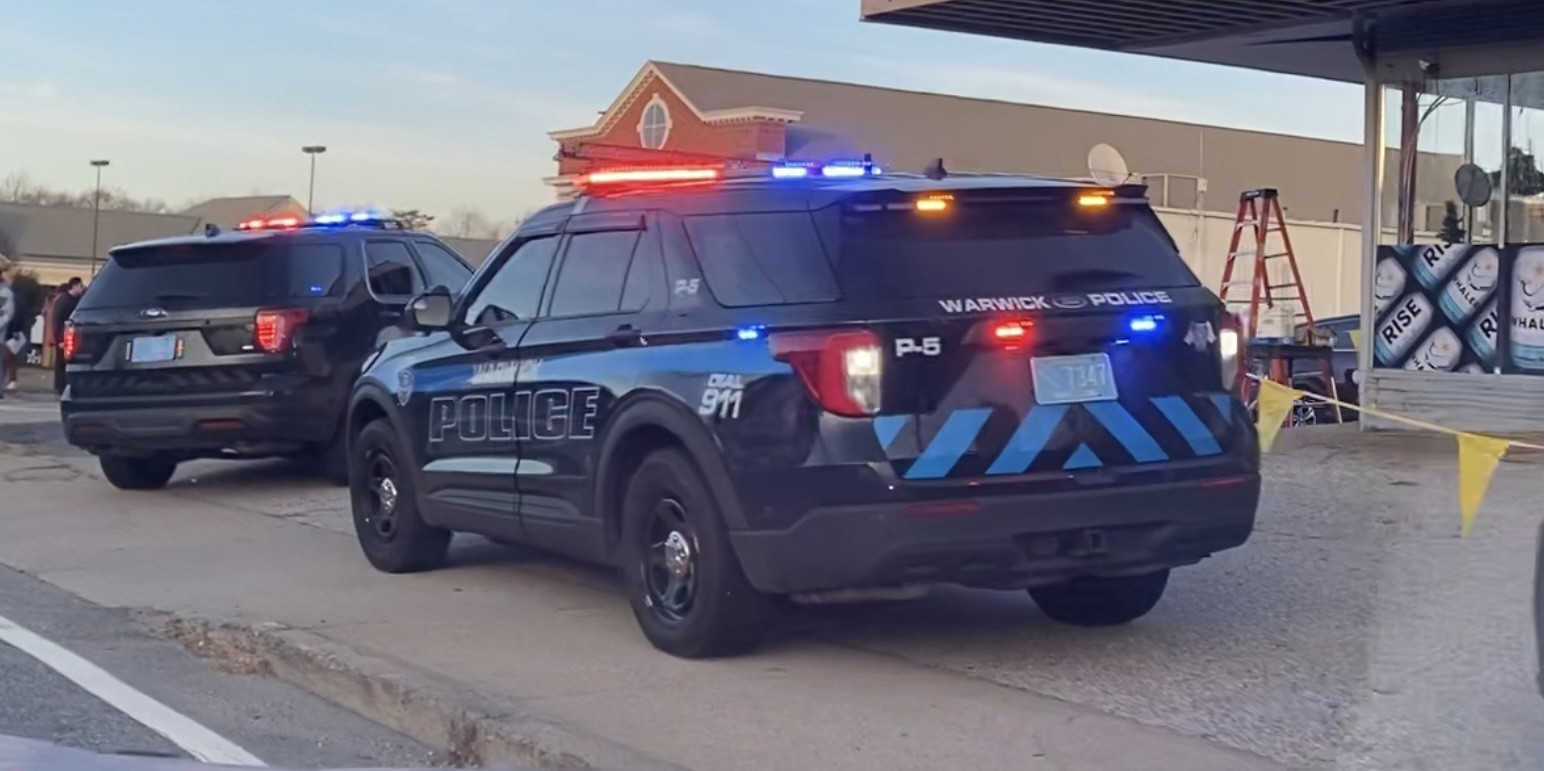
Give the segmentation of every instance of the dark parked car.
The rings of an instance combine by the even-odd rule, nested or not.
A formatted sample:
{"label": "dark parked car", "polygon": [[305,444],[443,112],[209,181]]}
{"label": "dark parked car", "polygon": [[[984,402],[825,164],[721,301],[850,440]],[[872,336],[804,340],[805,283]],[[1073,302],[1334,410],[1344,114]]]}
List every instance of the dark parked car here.
{"label": "dark parked car", "polygon": [[98,456],[106,479],[121,489],[159,488],[167,482],[180,462],[194,458],[312,457],[331,478],[346,481],[344,417],[349,390],[366,357],[394,332],[408,297],[437,285],[457,292],[473,272],[467,263],[432,235],[404,230],[393,220],[357,215],[330,215],[303,222],[289,218],[245,223],[238,231],[149,241],[114,248],[69,320],[61,347],[68,364],[61,414],[68,441]]}

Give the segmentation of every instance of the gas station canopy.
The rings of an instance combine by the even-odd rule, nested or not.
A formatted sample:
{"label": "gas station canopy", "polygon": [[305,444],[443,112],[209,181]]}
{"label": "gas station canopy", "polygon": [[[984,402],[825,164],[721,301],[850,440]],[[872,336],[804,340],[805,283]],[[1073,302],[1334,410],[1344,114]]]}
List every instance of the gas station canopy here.
{"label": "gas station canopy", "polygon": [[1535,40],[1544,28],[1544,0],[1156,0],[862,0],[862,17],[866,21],[1112,51],[1128,52],[1358,83],[1365,81],[1364,57],[1417,56],[1429,50],[1512,45]]}

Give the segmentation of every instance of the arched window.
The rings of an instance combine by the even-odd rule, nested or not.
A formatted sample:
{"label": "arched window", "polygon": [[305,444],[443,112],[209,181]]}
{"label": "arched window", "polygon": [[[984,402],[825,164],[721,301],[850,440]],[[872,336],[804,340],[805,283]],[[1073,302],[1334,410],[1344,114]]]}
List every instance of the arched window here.
{"label": "arched window", "polygon": [[641,146],[647,149],[660,149],[664,147],[671,128],[671,120],[667,106],[657,93],[651,99],[644,109],[637,128]]}

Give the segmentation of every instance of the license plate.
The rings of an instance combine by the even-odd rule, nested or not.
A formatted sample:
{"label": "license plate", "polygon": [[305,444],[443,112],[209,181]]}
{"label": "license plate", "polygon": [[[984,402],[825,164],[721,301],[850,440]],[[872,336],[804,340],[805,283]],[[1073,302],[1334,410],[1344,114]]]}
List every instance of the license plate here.
{"label": "license plate", "polygon": [[1031,358],[1031,363],[1036,402],[1040,404],[1063,404],[1115,400],[1118,395],[1109,356],[1104,353],[1076,355]]}
{"label": "license plate", "polygon": [[163,335],[133,338],[129,345],[128,360],[132,363],[151,363],[171,361],[177,357],[178,351],[178,337],[174,335]]}

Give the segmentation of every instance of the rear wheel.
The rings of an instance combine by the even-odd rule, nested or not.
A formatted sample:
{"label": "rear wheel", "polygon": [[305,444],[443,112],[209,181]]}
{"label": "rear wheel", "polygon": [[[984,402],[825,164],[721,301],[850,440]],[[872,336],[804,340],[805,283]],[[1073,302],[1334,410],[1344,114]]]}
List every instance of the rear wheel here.
{"label": "rear wheel", "polygon": [[163,488],[174,474],[178,464],[175,460],[159,456],[141,457],[131,457],[104,455],[99,457],[99,465],[107,481],[115,487],[124,490],[150,490]]}
{"label": "rear wheel", "polygon": [[377,420],[367,425],[356,438],[351,460],[356,465],[350,477],[351,506],[357,538],[368,561],[379,570],[390,573],[409,573],[434,569],[444,563],[452,532],[425,524],[417,510],[415,488],[396,434],[385,420]]}
{"label": "rear wheel", "polygon": [[1085,577],[1058,584],[1029,588],[1028,593],[1047,616],[1059,622],[1080,626],[1109,626],[1127,623],[1145,615],[1154,608],[1164,593],[1170,571],[1165,569],[1153,573],[1137,576],[1107,578],[1099,577]]}
{"label": "rear wheel", "polygon": [[751,587],[734,555],[722,516],[699,471],[685,454],[674,449],[657,451],[644,459],[630,480],[623,499],[621,563],[630,604],[643,633],[657,649],[685,658],[704,658],[745,652],[761,641],[772,617],[772,599]]}

